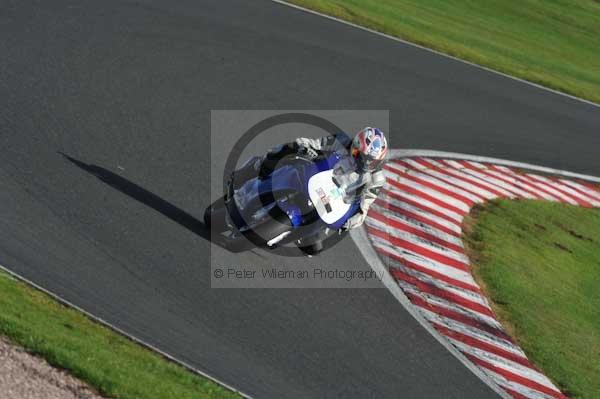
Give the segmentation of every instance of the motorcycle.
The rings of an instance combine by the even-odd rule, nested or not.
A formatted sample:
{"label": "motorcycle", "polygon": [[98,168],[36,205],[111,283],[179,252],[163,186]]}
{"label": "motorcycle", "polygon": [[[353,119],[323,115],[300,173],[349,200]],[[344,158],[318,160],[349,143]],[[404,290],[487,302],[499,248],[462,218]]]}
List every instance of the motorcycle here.
{"label": "motorcycle", "polygon": [[[355,171],[354,159],[346,155],[335,153],[321,154],[316,158],[299,153],[283,159],[273,171],[262,177],[254,177],[238,185],[235,182],[236,172],[233,173],[224,190],[225,194],[207,208],[204,214],[204,222],[226,247],[235,252],[248,250],[255,246],[270,249],[278,248],[292,243],[306,255],[312,256],[341,239],[346,232],[343,228],[344,223],[358,211],[360,199],[352,185],[358,175]],[[257,162],[261,158],[255,157],[247,162]]]}

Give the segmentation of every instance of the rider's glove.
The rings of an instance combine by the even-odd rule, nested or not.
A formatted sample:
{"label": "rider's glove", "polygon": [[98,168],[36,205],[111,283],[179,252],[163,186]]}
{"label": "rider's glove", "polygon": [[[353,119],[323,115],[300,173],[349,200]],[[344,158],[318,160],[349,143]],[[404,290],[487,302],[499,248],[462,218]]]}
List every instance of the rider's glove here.
{"label": "rider's glove", "polygon": [[343,228],[345,230],[349,230],[358,227],[362,225],[366,217],[366,213],[360,211],[354,215],[350,218],[344,223]]}
{"label": "rider's glove", "polygon": [[321,143],[319,139],[315,139],[309,138],[300,137],[295,139],[296,144],[300,147],[307,148],[311,148],[315,150],[321,150]]}
{"label": "rider's glove", "polygon": [[319,140],[308,138],[298,138],[294,141],[299,148],[298,152],[304,155],[310,159],[314,159],[318,157],[318,152],[321,146]]}
{"label": "rider's glove", "polygon": [[313,160],[318,157],[318,155],[317,151],[311,148],[305,147],[301,147],[300,153],[311,160]]}

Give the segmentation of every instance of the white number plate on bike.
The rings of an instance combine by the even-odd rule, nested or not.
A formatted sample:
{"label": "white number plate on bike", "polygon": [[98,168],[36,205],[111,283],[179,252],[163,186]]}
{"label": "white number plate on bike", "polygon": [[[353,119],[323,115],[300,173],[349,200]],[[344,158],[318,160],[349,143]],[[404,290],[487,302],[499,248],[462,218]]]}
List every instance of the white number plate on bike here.
{"label": "white number plate on bike", "polygon": [[333,182],[333,170],[328,170],[319,173],[311,177],[308,183],[308,189],[310,198],[321,219],[328,224],[332,224],[338,221],[347,213],[352,204],[346,204],[343,199],[345,193]]}

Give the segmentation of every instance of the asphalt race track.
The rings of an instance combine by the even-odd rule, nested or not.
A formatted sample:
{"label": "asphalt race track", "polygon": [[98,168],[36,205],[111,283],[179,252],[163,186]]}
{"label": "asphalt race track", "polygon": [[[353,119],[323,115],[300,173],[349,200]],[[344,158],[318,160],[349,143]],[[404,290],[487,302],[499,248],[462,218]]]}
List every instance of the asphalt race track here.
{"label": "asphalt race track", "polygon": [[[125,331],[256,398],[391,398],[485,398],[497,396],[422,329],[385,289],[210,289],[209,253],[211,245],[200,219],[210,200],[210,153],[227,155],[227,146],[210,148],[210,109],[389,109],[394,147],[436,149],[505,158],[596,175],[600,174],[600,108],[559,95],[348,26],[268,1],[72,1],[34,2],[25,0],[0,3],[0,264],[46,288]],[[310,263],[355,263],[361,256],[349,238]],[[239,260],[252,263],[259,255],[248,252]]]}

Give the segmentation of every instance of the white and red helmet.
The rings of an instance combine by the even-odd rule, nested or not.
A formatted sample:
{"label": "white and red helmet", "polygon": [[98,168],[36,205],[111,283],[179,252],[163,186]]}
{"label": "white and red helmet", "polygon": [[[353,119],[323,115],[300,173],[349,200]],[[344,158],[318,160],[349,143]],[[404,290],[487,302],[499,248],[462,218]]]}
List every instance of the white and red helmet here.
{"label": "white and red helmet", "polygon": [[387,140],[384,134],[380,129],[371,127],[366,127],[356,134],[351,146],[351,154],[357,161],[360,167],[365,171],[373,171],[379,167],[386,157],[388,150]]}

